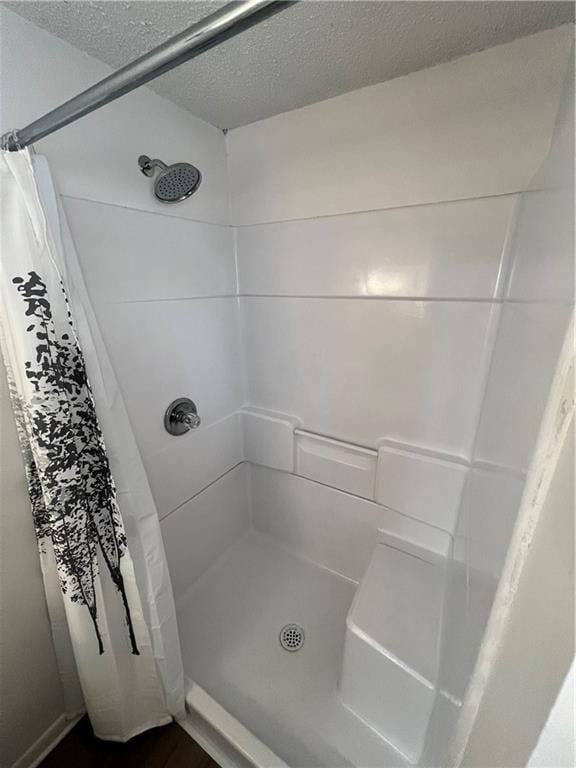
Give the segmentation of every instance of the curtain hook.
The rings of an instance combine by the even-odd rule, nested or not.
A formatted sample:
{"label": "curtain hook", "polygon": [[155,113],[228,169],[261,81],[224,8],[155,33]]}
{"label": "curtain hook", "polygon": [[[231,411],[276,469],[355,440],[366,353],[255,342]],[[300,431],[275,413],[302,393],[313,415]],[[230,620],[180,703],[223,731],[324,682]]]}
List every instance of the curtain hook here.
{"label": "curtain hook", "polygon": [[12,129],[14,130],[9,131],[0,137],[0,148],[5,151],[20,151],[25,148],[21,145],[17,129]]}

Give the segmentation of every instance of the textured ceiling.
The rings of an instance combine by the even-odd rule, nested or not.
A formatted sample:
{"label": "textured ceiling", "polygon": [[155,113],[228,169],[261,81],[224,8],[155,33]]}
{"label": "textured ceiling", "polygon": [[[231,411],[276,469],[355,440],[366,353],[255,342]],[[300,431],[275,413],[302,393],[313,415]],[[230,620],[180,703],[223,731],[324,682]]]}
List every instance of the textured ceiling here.
{"label": "textured ceiling", "polygon": [[[220,128],[231,128],[328,98],[350,90],[383,81],[573,20],[573,2],[435,1],[386,2],[355,0],[305,0],[150,83],[153,90]],[[131,61],[220,6],[222,2],[135,0],[96,0],[21,0],[4,4],[41,27],[116,68]]]}

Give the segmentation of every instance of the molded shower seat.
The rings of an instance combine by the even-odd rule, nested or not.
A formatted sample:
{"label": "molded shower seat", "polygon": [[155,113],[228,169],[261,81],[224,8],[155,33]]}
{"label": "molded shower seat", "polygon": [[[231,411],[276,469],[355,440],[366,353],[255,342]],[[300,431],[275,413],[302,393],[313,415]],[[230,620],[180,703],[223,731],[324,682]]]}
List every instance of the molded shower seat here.
{"label": "molded shower seat", "polygon": [[415,549],[404,551],[383,542],[376,546],[367,570],[359,586],[347,617],[346,637],[340,686],[340,695],[343,703],[359,717],[370,725],[412,762],[416,762],[420,755],[434,700],[438,660],[438,650],[444,588],[445,561],[436,555]]}

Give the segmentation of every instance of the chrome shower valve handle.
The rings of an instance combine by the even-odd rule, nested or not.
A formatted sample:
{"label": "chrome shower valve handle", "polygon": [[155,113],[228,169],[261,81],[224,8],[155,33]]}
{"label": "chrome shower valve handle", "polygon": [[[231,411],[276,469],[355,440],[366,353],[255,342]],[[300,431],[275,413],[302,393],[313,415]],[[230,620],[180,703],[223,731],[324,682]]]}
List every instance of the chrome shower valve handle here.
{"label": "chrome shower valve handle", "polygon": [[171,403],[165,413],[164,420],[164,426],[169,433],[175,436],[181,436],[191,430],[198,428],[201,423],[201,419],[197,412],[197,408],[194,402],[188,398],[179,398]]}
{"label": "chrome shower valve handle", "polygon": [[189,429],[195,429],[200,425],[201,421],[200,417],[195,413],[185,413],[179,412],[174,415],[174,420],[180,423],[186,424]]}

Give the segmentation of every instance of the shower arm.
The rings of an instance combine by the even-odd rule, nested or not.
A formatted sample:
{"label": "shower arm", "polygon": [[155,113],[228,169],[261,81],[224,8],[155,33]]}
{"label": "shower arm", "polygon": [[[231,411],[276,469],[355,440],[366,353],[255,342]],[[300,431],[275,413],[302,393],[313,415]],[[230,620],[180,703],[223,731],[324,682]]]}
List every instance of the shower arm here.
{"label": "shower arm", "polygon": [[298,0],[240,0],[226,5],[162,44],[23,128],[4,134],[0,139],[0,148],[11,151],[24,148],[174,68],[294,4]]}

